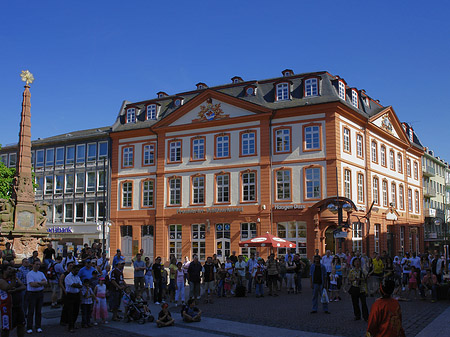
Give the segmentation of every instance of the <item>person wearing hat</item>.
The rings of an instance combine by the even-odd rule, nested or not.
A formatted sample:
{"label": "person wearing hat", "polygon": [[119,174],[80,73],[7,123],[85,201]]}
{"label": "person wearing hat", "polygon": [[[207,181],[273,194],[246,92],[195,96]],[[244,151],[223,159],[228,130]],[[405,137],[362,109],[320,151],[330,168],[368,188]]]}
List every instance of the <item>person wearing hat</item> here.
{"label": "person wearing hat", "polygon": [[162,328],[160,327],[165,327],[174,325],[174,320],[171,316],[171,314],[169,310],[168,309],[168,305],[167,303],[163,303],[161,306],[162,310],[160,311],[158,316],[158,320],[156,321],[157,327]]}
{"label": "person wearing hat", "polygon": [[125,261],[125,259],[121,254],[121,250],[119,249],[117,249],[117,252],[113,259],[113,263],[112,266],[113,268],[116,267],[117,264],[122,261]]}
{"label": "person wearing hat", "polygon": [[404,337],[405,333],[402,324],[402,317],[401,308],[397,300],[390,298],[395,288],[395,282],[385,278],[380,285],[380,292],[382,296],[381,298],[377,299],[371,307],[366,335],[368,337],[376,336],[391,337]]}

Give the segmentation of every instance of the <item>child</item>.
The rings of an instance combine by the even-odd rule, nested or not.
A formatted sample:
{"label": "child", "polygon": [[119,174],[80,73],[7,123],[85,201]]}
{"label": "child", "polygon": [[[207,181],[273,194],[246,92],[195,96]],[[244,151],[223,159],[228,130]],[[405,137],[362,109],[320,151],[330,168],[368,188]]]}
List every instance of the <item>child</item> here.
{"label": "child", "polygon": [[101,319],[101,320],[103,324],[107,324],[109,322],[106,320],[108,316],[106,298],[106,289],[105,278],[101,277],[99,280],[99,284],[95,287],[94,292],[96,299],[94,306],[93,315],[94,319],[97,320]]}
{"label": "child", "polygon": [[416,270],[414,266],[411,266],[411,271],[409,277],[409,281],[408,286],[409,290],[408,293],[408,297],[410,296],[411,290],[414,290],[414,299],[417,299],[417,274]]}
{"label": "child", "polygon": [[81,326],[84,328],[91,327],[90,319],[92,315],[92,311],[93,303],[95,296],[91,288],[90,287],[90,283],[89,279],[84,279],[83,284],[81,291],[81,304],[82,318],[82,322]]}
{"label": "child", "polygon": [[[153,265],[150,261],[149,257],[145,257],[146,266],[144,279],[145,283],[145,289],[147,296],[147,301],[151,301],[151,299],[153,296],[153,289],[154,285],[153,284],[153,280],[152,269]],[[151,291],[151,295],[150,297],[150,293]]]}
{"label": "child", "polygon": [[228,273],[227,273],[224,280],[224,289],[227,297],[230,297],[231,295],[232,277],[232,275]]}
{"label": "child", "polygon": [[183,307],[181,313],[184,322],[190,323],[191,322],[200,322],[201,320],[201,310],[196,307],[195,306],[195,300],[193,299],[189,299],[188,304]]}
{"label": "child", "polygon": [[92,277],[90,281],[90,285],[92,289],[96,289],[95,288],[98,284],[99,280],[99,276],[98,276],[99,274],[97,270],[94,270],[92,273]]}
{"label": "child", "polygon": [[163,309],[159,312],[158,319],[156,322],[158,328],[165,327],[169,326],[174,325],[174,320],[171,316],[171,314],[168,310],[168,305],[167,303],[163,303],[161,307]]}
{"label": "child", "polygon": [[135,303],[136,303],[136,307],[143,311],[145,317],[148,318],[151,314],[151,313],[147,305],[147,302],[143,300],[142,295],[137,293]]}
{"label": "child", "polygon": [[330,296],[331,298],[330,302],[333,301],[339,302],[338,295],[338,276],[335,269],[333,269],[329,277],[330,279],[330,287],[329,291],[331,292]]}
{"label": "child", "polygon": [[260,264],[259,265],[258,263],[257,268],[254,278],[255,278],[255,282],[256,288],[255,287],[256,297],[264,297],[264,274],[262,268]]}
{"label": "child", "polygon": [[131,289],[128,285],[124,290],[125,292],[122,298],[122,299],[124,306],[125,310],[124,317],[127,317],[129,308],[130,303],[131,305],[132,298]]}
{"label": "child", "polygon": [[185,275],[183,270],[182,269],[182,263],[178,261],[177,265],[177,269],[175,278],[176,282],[175,306],[177,306],[179,301],[183,305],[184,305],[185,293]]}
{"label": "child", "polygon": [[222,266],[219,270],[217,280],[218,280],[217,289],[218,293],[218,297],[223,297],[225,296],[224,289],[224,284],[227,273],[224,267]]}
{"label": "child", "polygon": [[162,271],[162,302],[166,302],[167,285],[168,277],[168,273],[167,268],[164,268],[163,266],[161,273]]}

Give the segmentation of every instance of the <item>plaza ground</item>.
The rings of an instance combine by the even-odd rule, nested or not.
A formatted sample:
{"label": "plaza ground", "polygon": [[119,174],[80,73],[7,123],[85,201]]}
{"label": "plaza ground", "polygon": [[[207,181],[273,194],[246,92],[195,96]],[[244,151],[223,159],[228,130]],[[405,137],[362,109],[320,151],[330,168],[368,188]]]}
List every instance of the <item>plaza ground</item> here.
{"label": "plaza ground", "polygon": [[[363,336],[366,330],[367,323],[363,321],[354,321],[351,301],[348,294],[342,294],[343,301],[330,303],[329,308],[331,315],[324,314],[320,306],[317,314],[311,315],[311,292],[308,279],[303,279],[304,287],[302,294],[294,295],[289,295],[284,291],[277,297],[256,298],[251,294],[245,298],[215,298],[214,304],[206,304],[202,302],[198,305],[204,314],[202,322],[189,324],[183,323],[180,314],[180,308],[170,304],[170,310],[176,322],[174,327],[158,329],[154,323],[146,323],[142,325],[135,323],[111,322],[107,325],[94,327],[87,329],[77,329],[74,334],[68,333],[65,327],[59,325],[60,309],[44,308],[43,328],[46,336],[75,336],[92,337],[100,335],[123,336],[125,330],[135,336],[220,336],[308,336],[312,337],[339,336]],[[450,334],[450,314],[449,301],[439,301],[433,304],[429,301],[415,300],[408,302],[400,302],[403,314],[403,326],[407,336],[442,336]],[[151,303],[150,308],[154,317],[159,313],[160,307]],[[368,298],[368,307],[374,302],[375,298]]]}

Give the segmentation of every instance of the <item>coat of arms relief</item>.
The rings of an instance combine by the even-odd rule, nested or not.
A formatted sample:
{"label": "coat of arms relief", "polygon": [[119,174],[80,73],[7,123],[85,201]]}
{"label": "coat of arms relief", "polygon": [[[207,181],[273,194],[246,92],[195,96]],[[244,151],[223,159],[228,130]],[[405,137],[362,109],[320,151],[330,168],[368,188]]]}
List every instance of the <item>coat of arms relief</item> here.
{"label": "coat of arms relief", "polygon": [[225,114],[221,107],[221,103],[213,104],[212,99],[208,99],[206,102],[206,105],[201,105],[200,107],[200,111],[198,114],[198,119],[193,120],[193,122],[202,122],[215,120],[227,118],[230,116]]}

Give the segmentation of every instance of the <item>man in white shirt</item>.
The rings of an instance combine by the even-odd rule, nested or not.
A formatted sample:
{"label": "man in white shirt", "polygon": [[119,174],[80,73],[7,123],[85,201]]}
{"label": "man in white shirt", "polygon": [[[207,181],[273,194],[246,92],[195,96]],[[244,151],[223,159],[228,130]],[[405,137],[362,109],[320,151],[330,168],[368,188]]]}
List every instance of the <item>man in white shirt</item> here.
{"label": "man in white shirt", "polygon": [[243,283],[245,279],[245,273],[246,263],[243,259],[243,257],[244,256],[240,255],[238,257],[238,262],[235,263],[235,268],[238,278],[238,285],[243,285]]}
{"label": "man in white shirt", "polygon": [[77,259],[73,256],[73,252],[68,250],[67,255],[63,260],[62,263],[65,270],[67,268],[67,264],[70,262],[72,262],[76,265],[78,265],[78,263]]}
{"label": "man in white shirt", "polygon": [[326,289],[329,289],[329,282],[330,276],[332,269],[332,264],[333,256],[331,256],[331,254],[330,250],[326,250],[326,255],[324,255],[321,261],[321,263],[325,266],[327,274],[327,279],[325,283],[326,285]]}
{"label": "man in white shirt", "polygon": [[27,275],[27,297],[28,303],[27,326],[27,333],[30,334],[33,332],[33,316],[35,316],[35,324],[36,332],[40,333],[42,332],[41,325],[41,313],[43,302],[43,292],[44,288],[47,284],[47,280],[44,274],[39,271],[41,264],[40,260],[35,260],[32,267],[33,268]]}
{"label": "man in white shirt", "polygon": [[78,275],[79,268],[76,266],[74,266],[71,272],[66,276],[64,280],[66,293],[66,297],[65,304],[67,312],[67,316],[69,332],[74,332],[75,324],[78,316],[80,305],[80,290],[82,287],[82,283],[80,278]]}
{"label": "man in white shirt", "polygon": [[402,291],[405,291],[407,284],[408,286],[410,272],[411,270],[411,261],[409,252],[406,252],[406,256],[402,258],[401,263],[403,270],[403,278],[402,282],[403,286]]}
{"label": "man in white shirt", "polygon": [[104,251],[101,258],[97,259],[97,266],[100,266],[102,271],[106,269],[106,268],[109,264],[109,258],[106,257],[106,253]]}

